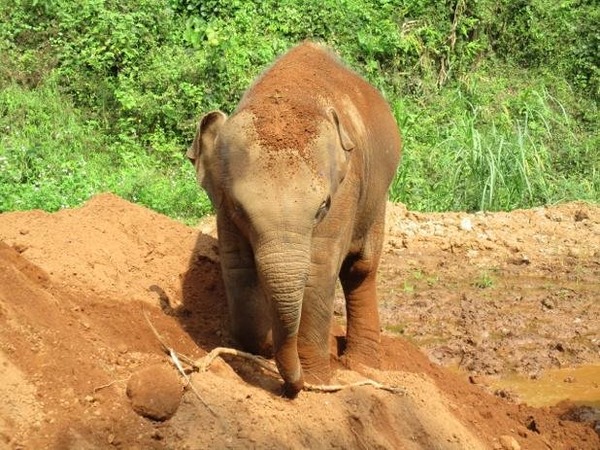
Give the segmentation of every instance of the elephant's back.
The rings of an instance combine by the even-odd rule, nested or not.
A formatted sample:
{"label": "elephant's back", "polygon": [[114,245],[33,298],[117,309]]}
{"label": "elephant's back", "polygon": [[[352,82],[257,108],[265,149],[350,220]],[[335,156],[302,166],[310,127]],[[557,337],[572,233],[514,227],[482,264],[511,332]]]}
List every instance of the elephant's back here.
{"label": "elephant's back", "polygon": [[275,61],[253,84],[245,94],[240,106],[256,106],[256,104],[275,95],[279,99],[279,104],[302,97],[316,99],[334,97],[353,87],[360,90],[361,84],[369,85],[356,74],[345,66],[341,60],[330,50],[322,45],[310,42],[304,42],[290,50]]}

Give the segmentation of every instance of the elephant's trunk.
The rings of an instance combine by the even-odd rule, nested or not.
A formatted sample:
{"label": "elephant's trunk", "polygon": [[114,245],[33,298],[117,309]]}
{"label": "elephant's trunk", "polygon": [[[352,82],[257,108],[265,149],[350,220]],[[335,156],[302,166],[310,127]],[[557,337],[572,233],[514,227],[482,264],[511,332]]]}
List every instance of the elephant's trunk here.
{"label": "elephant's trunk", "polygon": [[284,381],[284,394],[289,397],[295,397],[303,386],[303,377],[297,347],[297,341],[304,291],[310,267],[310,233],[306,236],[287,233],[279,233],[268,240],[264,240],[256,246],[255,257],[257,266],[265,296],[269,300],[272,314],[273,338],[274,354],[278,369]]}

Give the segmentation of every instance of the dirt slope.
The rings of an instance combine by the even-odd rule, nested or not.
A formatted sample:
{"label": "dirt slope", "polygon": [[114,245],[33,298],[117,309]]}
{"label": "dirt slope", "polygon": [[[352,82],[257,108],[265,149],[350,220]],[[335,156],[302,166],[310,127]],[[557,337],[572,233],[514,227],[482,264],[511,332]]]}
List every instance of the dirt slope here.
{"label": "dirt slope", "polygon": [[[335,376],[340,383],[369,378],[404,388],[404,394],[395,394],[369,387],[356,387],[332,394],[304,392],[294,402],[278,397],[279,380],[244,361],[217,362],[208,372],[192,375],[193,383],[203,402],[179,379],[144,318],[143,307],[164,339],[179,352],[197,359],[216,346],[227,344],[225,303],[213,226],[209,221],[196,230],[111,195],[98,195],[81,208],[50,214],[37,211],[0,214],[0,444],[0,448],[337,448],[477,449],[482,448],[600,448],[600,439],[590,426],[560,418],[556,410],[531,408],[488,394],[483,387],[430,362],[427,356],[406,340],[385,334],[385,370],[364,369],[362,374],[340,369]],[[485,373],[488,365],[476,362],[503,360],[492,338],[476,334],[478,327],[496,327],[476,308],[467,307],[481,291],[493,293],[500,283],[484,289],[459,281],[478,271],[469,265],[469,249],[480,237],[458,239],[461,217],[409,214],[400,206],[390,211],[390,235],[382,269],[382,315],[388,329],[401,322],[404,334],[417,342],[415,329],[422,329],[422,336],[447,336],[420,344],[439,360],[453,359],[470,336],[473,368]],[[581,337],[572,362],[597,362],[597,324],[591,320],[595,305],[580,305],[580,296],[589,300],[598,282],[598,248],[592,240],[598,238],[599,208],[585,205],[568,205],[541,213],[570,216],[569,224],[585,226],[590,235],[576,234],[577,244],[570,243],[579,279],[578,295],[559,297],[550,305],[564,317],[575,313]],[[161,407],[159,400],[179,400],[176,394],[167,394],[162,386],[175,383],[174,392],[184,391],[176,414],[165,422],[152,421],[135,413],[126,391],[137,380],[139,389],[152,386],[150,406]],[[516,269],[533,270],[540,261],[506,245],[484,239],[477,251],[512,267],[509,258],[531,261],[514,264]],[[485,227],[486,233],[504,233],[489,216],[468,216],[474,228]],[[520,364],[518,343],[498,335],[513,347],[515,365]],[[548,265],[563,258],[563,254],[547,254]],[[162,383],[156,363],[168,369]],[[459,260],[465,262],[454,273],[448,268]],[[545,368],[545,358],[538,357],[537,369]],[[436,272],[439,282],[425,281]],[[505,216],[510,223],[521,212]],[[571,219],[577,210],[586,218]],[[442,234],[452,228],[454,239]],[[507,231],[506,241],[514,238],[514,232]],[[140,378],[150,370],[151,378]],[[500,268],[493,275],[500,279]]]}

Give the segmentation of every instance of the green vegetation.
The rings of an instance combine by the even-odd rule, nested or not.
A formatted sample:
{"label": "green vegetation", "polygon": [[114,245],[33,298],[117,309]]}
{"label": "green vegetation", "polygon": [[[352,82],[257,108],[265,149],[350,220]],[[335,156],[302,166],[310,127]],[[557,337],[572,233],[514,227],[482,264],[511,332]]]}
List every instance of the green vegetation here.
{"label": "green vegetation", "polygon": [[13,84],[0,91],[0,129],[5,131],[0,140],[0,212],[21,209],[39,208],[52,211],[81,204],[97,192],[110,191],[135,202],[139,202],[160,212],[184,219],[204,215],[210,211],[209,201],[199,194],[190,165],[179,156],[174,164],[158,164],[155,157],[147,152],[133,141],[111,141],[94,120],[83,120],[81,112],[76,110],[60,92],[58,88],[47,84],[32,90]]}
{"label": "green vegetation", "polygon": [[386,331],[399,335],[403,335],[405,333],[406,329],[405,330],[405,325],[401,324],[395,324],[393,325],[386,325],[385,328]]}
{"label": "green vegetation", "polygon": [[206,196],[196,187],[193,171],[184,156],[201,113],[218,108],[230,113],[249,84],[277,55],[306,38],[324,42],[335,48],[349,65],[379,88],[388,99],[405,139],[404,157],[390,196],[417,210],[501,210],[578,199],[600,202],[600,133],[598,105],[600,98],[599,37],[600,9],[594,0],[448,0],[444,1],[420,0],[261,0],[81,0],[3,0],[0,9],[0,211],[35,208],[50,210],[80,204],[96,192],[109,191],[182,220],[193,220],[211,210]]}
{"label": "green vegetation", "polygon": [[493,277],[488,270],[484,270],[479,273],[478,277],[474,280],[472,284],[473,286],[481,289],[485,289],[493,287],[495,283],[494,277]]}

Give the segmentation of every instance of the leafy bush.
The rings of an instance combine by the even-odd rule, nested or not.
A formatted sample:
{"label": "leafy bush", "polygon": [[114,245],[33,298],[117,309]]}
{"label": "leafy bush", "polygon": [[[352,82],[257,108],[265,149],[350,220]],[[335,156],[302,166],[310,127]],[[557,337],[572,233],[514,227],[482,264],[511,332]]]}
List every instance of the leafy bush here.
{"label": "leafy bush", "polygon": [[0,211],[37,207],[50,210],[78,204],[99,190],[110,190],[165,213],[185,219],[208,212],[207,197],[196,189],[192,170],[182,154],[193,138],[199,114],[217,108],[232,112],[241,95],[256,76],[290,46],[307,38],[334,46],[346,62],[385,93],[405,137],[404,159],[390,195],[416,209],[506,209],[573,199],[600,200],[599,135],[598,8],[592,0],[503,0],[497,1],[365,0],[249,0],[84,0],[78,3],[67,0],[6,0],[0,3],[0,90],[0,127]]}
{"label": "leafy bush", "polygon": [[94,191],[86,179],[90,161],[84,156],[87,149],[103,148],[103,139],[91,125],[82,124],[70,107],[61,100],[56,90],[46,87],[31,91],[12,85],[0,91],[0,128],[3,132],[0,138],[0,212],[13,209],[34,208],[42,208],[51,210],[74,205],[86,200]]}
{"label": "leafy bush", "polygon": [[595,0],[568,0],[557,2],[545,0],[502,0],[495,3],[493,10],[496,20],[490,22],[490,34],[492,38],[492,46],[496,53],[507,60],[515,61],[526,67],[544,68],[549,71],[565,75],[577,88],[598,100],[600,99],[600,35],[597,30],[600,19],[600,8]]}
{"label": "leafy bush", "polygon": [[144,204],[159,211],[187,221],[208,213],[211,209],[206,195],[197,189],[195,178],[181,154],[176,157],[177,165],[160,166],[133,141],[110,148],[106,138],[93,121],[85,121],[65,96],[61,94],[55,86],[47,85],[32,91],[12,84],[0,91],[0,129],[4,131],[0,138],[0,212],[36,208],[52,211],[81,204],[94,194],[106,191],[112,191],[127,199]]}

